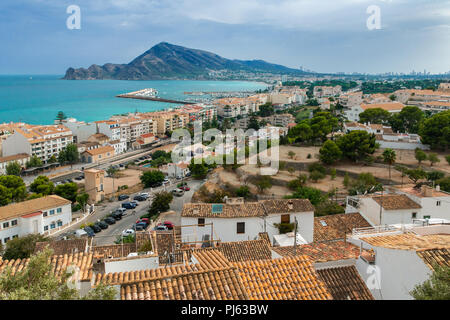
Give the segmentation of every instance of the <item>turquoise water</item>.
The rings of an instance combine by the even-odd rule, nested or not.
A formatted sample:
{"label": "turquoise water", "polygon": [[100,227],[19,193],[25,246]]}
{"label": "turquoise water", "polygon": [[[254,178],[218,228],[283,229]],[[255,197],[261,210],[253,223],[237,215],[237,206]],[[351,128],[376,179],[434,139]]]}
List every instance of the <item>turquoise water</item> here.
{"label": "turquoise water", "polygon": [[9,76],[0,76],[0,123],[13,121],[17,122],[21,121],[32,124],[52,124],[58,111],[62,111],[69,117],[73,117],[79,120],[92,121],[108,119],[111,115],[137,111],[142,112],[159,110],[174,106],[173,104],[150,101],[116,98],[117,94],[134,91],[146,88],[154,88],[158,90],[160,97],[178,100],[183,100],[187,97],[182,92],[189,91],[232,91],[265,89],[266,85],[261,83],[238,81],[195,81],[181,80],[159,81],[133,81],[111,80],[58,80],[62,77],[57,75],[49,76],[31,76],[27,75]]}

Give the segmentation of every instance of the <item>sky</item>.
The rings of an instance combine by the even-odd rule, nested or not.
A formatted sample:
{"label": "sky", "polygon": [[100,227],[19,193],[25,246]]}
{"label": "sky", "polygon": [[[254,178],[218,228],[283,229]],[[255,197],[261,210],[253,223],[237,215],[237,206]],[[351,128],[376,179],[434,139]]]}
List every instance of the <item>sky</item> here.
{"label": "sky", "polygon": [[[88,67],[92,64],[117,63],[127,63],[156,44],[163,41],[192,48],[210,51],[230,59],[260,59],[294,68],[302,67],[318,72],[352,72],[371,73],[423,71],[441,73],[450,71],[450,0],[215,0],[0,0],[0,74],[64,74],[68,67]],[[80,29],[68,29],[66,22],[70,15],[66,10],[71,4],[80,7]],[[379,12],[378,19],[374,19],[374,12]],[[373,29],[373,22],[381,22]],[[368,19],[372,26],[368,28]]]}

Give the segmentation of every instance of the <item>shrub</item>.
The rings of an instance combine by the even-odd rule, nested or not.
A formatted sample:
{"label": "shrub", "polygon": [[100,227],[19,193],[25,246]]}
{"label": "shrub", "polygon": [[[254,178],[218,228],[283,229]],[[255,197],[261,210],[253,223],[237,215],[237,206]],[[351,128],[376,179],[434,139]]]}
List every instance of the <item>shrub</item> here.
{"label": "shrub", "polygon": [[312,157],[311,153],[310,155],[309,153],[307,156],[307,159],[311,159]]}
{"label": "shrub", "polygon": [[325,176],[326,175],[321,172],[315,170],[311,172],[309,177],[312,181],[317,182],[319,180],[324,178]]}
{"label": "shrub", "polygon": [[280,234],[283,234],[288,233],[293,231],[295,227],[295,224],[293,223],[281,223],[279,224],[274,224],[274,226],[278,228]]}
{"label": "shrub", "polygon": [[308,166],[308,171],[310,172],[317,171],[323,174],[324,175],[326,175],[326,171],[327,171],[325,167],[319,163],[313,163],[309,165]]}

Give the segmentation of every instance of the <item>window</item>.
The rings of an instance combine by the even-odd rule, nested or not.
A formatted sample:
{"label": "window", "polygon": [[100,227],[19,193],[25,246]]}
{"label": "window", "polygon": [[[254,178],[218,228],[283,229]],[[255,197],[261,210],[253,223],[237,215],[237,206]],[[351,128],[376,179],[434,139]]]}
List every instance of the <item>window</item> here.
{"label": "window", "polygon": [[12,221],[11,222],[11,226],[16,226],[18,222],[16,221],[18,220],[14,220]]}
{"label": "window", "polygon": [[237,225],[237,234],[241,234],[245,233],[245,222],[238,222]]}
{"label": "window", "polygon": [[3,228],[8,228],[9,226],[9,222],[5,222],[4,224],[3,222]]}
{"label": "window", "polygon": [[50,215],[54,215],[55,211],[56,210],[50,210],[49,213]]}
{"label": "window", "polygon": [[198,222],[199,227],[203,227],[205,224],[205,219],[204,218],[200,218],[199,217]]}
{"label": "window", "polygon": [[441,201],[437,201],[436,204],[436,206],[441,206]]}
{"label": "window", "polygon": [[44,231],[48,231],[48,226],[44,226]]}
{"label": "window", "polygon": [[415,213],[414,211],[412,214],[412,219],[416,219],[417,215],[416,211]]}
{"label": "window", "polygon": [[285,215],[281,215],[281,223],[288,223],[289,225],[290,221],[290,215],[288,214],[283,214]]}
{"label": "window", "polygon": [[57,224],[58,228],[60,226],[62,226],[62,221],[58,221]]}
{"label": "window", "polygon": [[4,238],[4,243],[6,244],[8,240],[9,242],[10,238],[8,237],[6,238]]}
{"label": "window", "polygon": [[53,222],[50,226],[51,229],[54,229],[55,227],[55,223]]}
{"label": "window", "polygon": [[18,235],[14,235],[13,237],[12,235],[12,239],[18,238]]}
{"label": "window", "polygon": [[47,212],[43,212],[43,217],[47,217],[48,213]]}
{"label": "window", "polygon": [[57,213],[61,213],[62,212],[62,208],[57,208]]}
{"label": "window", "polygon": [[430,219],[431,216],[430,215],[426,215],[426,217],[424,214],[423,218],[426,219]]}

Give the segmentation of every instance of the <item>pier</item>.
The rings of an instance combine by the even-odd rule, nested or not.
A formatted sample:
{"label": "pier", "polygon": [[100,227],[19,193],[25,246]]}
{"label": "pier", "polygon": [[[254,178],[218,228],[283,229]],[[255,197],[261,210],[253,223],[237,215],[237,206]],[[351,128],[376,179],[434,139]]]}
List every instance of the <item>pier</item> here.
{"label": "pier", "polygon": [[195,104],[195,102],[181,101],[169,99],[162,98],[156,97],[146,96],[142,96],[131,93],[127,94],[121,94],[116,96],[116,97],[123,98],[135,99],[146,100],[164,102],[168,103],[181,104]]}

